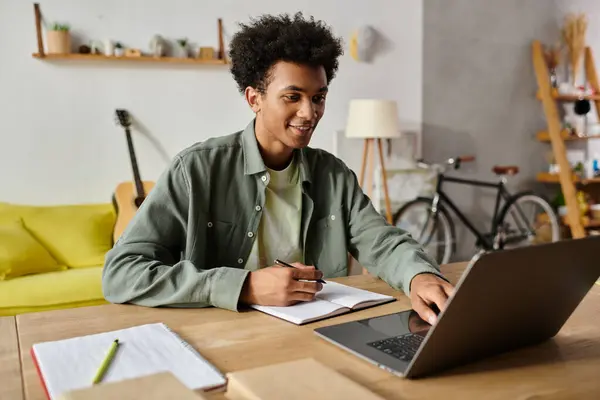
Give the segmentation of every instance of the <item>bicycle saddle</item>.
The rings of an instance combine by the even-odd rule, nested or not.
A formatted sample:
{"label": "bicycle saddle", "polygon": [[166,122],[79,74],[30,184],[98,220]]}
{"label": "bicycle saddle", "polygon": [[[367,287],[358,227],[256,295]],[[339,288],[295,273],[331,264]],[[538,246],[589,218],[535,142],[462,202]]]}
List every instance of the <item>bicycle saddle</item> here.
{"label": "bicycle saddle", "polygon": [[519,171],[519,167],[517,166],[501,166],[497,165],[492,168],[492,171],[497,175],[516,175]]}

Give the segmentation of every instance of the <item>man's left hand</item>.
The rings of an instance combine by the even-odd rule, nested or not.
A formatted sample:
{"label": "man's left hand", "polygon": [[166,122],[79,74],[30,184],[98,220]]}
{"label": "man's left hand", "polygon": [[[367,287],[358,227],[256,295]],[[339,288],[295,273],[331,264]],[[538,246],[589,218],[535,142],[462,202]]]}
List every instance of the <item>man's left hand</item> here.
{"label": "man's left hand", "polygon": [[412,280],[410,287],[410,297],[413,309],[417,312],[422,319],[428,322],[432,325],[437,321],[437,314],[430,308],[434,303],[440,311],[444,310],[448,299],[454,291],[454,287],[449,283],[434,274],[428,273],[424,273],[415,276]]}

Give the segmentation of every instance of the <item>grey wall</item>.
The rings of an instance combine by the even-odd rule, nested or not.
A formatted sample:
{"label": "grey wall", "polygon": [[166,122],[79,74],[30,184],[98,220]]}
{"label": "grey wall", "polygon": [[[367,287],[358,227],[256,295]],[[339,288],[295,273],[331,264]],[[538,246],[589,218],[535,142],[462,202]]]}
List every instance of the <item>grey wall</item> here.
{"label": "grey wall", "polygon": [[[453,175],[484,180],[495,179],[490,169],[496,164],[512,164],[520,166],[521,172],[509,181],[509,189],[540,188],[535,181],[535,174],[547,167],[544,154],[551,148],[534,140],[535,132],[546,127],[541,104],[534,98],[537,87],[532,65],[531,44],[534,38],[551,44],[559,38],[556,3],[545,0],[426,0],[424,4],[423,139],[424,158],[430,161],[440,161],[455,155],[470,154],[477,156],[477,161]],[[448,184],[447,191],[460,208],[476,221],[479,228],[488,228],[495,198],[491,190]],[[474,239],[457,220],[458,252],[456,260],[469,259],[475,252]]]}

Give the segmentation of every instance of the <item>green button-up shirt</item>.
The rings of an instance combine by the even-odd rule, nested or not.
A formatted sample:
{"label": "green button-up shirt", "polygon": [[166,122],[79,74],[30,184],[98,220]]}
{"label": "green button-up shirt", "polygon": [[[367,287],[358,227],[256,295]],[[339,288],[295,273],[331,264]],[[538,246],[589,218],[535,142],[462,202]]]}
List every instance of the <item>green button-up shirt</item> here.
{"label": "green button-up shirt", "polygon": [[[244,268],[257,234],[265,200],[267,170],[260,154],[252,121],[244,131],[195,144],[180,152],[161,176],[113,248],[107,253],[102,278],[104,297],[112,303],[131,303],[148,306],[200,307],[209,305],[237,311],[240,292],[249,271]],[[297,151],[302,189],[301,241],[305,264],[314,265],[328,278],[347,275],[348,251],[372,274],[379,277],[395,288],[409,293],[411,278],[420,273],[433,273],[440,276],[439,267],[406,232],[388,224],[383,216],[377,212],[361,189],[355,175],[343,162],[326,151],[308,147]]]}

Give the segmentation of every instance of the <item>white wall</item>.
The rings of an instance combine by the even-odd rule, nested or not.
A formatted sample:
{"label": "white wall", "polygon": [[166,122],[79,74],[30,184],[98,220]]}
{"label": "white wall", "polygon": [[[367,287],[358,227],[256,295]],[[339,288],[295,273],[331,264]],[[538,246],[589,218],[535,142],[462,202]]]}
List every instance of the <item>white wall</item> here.
{"label": "white wall", "polygon": [[[165,64],[137,64],[40,61],[31,57],[37,47],[32,3],[15,0],[0,0],[0,201],[45,204],[110,201],[112,190],[119,181],[132,179],[124,132],[114,122],[114,108],[125,107],[143,124],[145,133],[134,131],[134,142],[143,179],[155,180],[165,167],[169,159],[184,147],[212,136],[221,136],[244,128],[253,115],[238,92],[227,68],[181,66]],[[344,127],[348,100],[355,97],[379,97],[395,99],[399,102],[400,118],[421,126],[422,47],[422,0],[329,0],[308,0],[301,3],[301,10],[327,21],[348,44],[352,30],[363,24],[371,24],[387,38],[387,50],[371,64],[355,63],[347,50],[340,62],[340,70],[330,89],[326,113],[313,139],[312,145],[332,151],[333,132]],[[147,51],[150,38],[157,32],[171,38],[185,36],[197,44],[217,46],[217,18],[223,18],[226,46],[238,23],[261,13],[296,12],[299,2],[265,0],[243,1],[228,0],[210,1],[184,0],[161,1],[123,0],[54,0],[40,2],[42,14],[47,22],[64,21],[72,25],[73,33],[89,39],[111,38]],[[360,163],[360,143],[353,154],[340,155],[356,170]]]}

